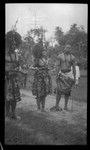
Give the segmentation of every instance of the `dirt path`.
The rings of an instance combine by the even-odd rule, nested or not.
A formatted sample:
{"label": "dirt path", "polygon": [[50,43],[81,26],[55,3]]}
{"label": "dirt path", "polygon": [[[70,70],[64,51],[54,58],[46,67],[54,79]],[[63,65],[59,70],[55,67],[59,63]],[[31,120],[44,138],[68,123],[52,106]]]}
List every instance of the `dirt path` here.
{"label": "dirt path", "polygon": [[[22,97],[22,101],[18,103],[17,108],[17,113],[21,118],[21,120],[15,121],[10,121],[8,118],[6,121],[5,140],[7,144],[35,144],[33,145],[43,144],[48,145],[46,144],[57,145],[69,145],[86,144],[86,139],[87,131],[86,133],[87,119],[87,107],[86,103],[73,101],[73,112],[71,109],[72,104],[72,100],[69,100],[69,104],[68,107],[69,111],[54,112],[50,112],[50,108],[55,105],[55,97],[53,96],[48,96],[46,100],[46,112],[37,112],[36,101],[34,97],[31,92],[25,91],[26,90],[21,90]],[[60,104],[63,109],[64,104],[64,100],[63,97],[60,103]],[[14,132],[10,133],[11,129]]]}

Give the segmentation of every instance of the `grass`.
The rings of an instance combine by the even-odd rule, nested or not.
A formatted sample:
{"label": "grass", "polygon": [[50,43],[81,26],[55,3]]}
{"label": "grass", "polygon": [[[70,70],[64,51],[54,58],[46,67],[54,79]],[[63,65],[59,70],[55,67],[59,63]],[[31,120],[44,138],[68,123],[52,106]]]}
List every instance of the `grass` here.
{"label": "grass", "polygon": [[[82,106],[81,107],[82,111],[73,116],[73,114],[69,113],[69,114],[63,116],[59,123],[56,123],[56,121],[52,122],[54,121],[47,119],[49,116],[49,114],[48,113],[44,114],[42,113],[38,113],[34,111],[28,110],[25,111],[25,103],[23,105],[23,109],[22,107],[17,109],[17,114],[23,119],[20,121],[6,121],[5,124],[5,144],[10,145],[23,145],[21,144],[30,145],[85,145],[86,143],[86,125],[85,127],[86,121],[86,107],[84,107],[84,110]],[[80,81],[78,87],[74,87],[72,90],[72,98],[78,102],[82,102],[86,103],[87,101],[87,78],[86,74],[82,72],[82,77],[81,75]],[[76,120],[77,122],[77,124],[68,124],[66,120],[64,120],[64,116],[72,115],[75,122]],[[54,76],[52,82],[53,86],[53,90],[56,86],[55,78]],[[26,109],[27,109],[32,106],[30,102],[30,107],[27,103],[28,107],[27,106]],[[30,99],[28,96],[26,99]],[[59,114],[61,116],[62,116],[60,112]],[[54,117],[56,118],[56,113]]]}
{"label": "grass", "polygon": [[[49,114],[43,115],[45,114],[37,114],[37,115],[33,112],[31,111],[25,112],[20,109],[19,110],[19,114],[21,115],[22,119],[22,123],[24,127],[23,129],[22,126],[18,126],[19,122],[17,125],[15,122],[11,122],[11,123],[6,122],[5,142],[7,144],[14,144],[21,145],[19,144],[40,145],[76,145],[82,145],[86,144],[86,134],[84,134],[80,129],[77,133],[77,128],[79,129],[77,125],[67,124],[67,122],[63,120],[58,124],[55,123],[57,122],[53,122],[47,119],[47,115]],[[26,124],[26,129],[25,127]],[[81,130],[81,127],[80,128]]]}
{"label": "grass", "polygon": [[72,98],[78,101],[78,100],[81,101],[87,102],[87,77],[81,77],[80,82],[78,86],[73,88],[72,91]]}

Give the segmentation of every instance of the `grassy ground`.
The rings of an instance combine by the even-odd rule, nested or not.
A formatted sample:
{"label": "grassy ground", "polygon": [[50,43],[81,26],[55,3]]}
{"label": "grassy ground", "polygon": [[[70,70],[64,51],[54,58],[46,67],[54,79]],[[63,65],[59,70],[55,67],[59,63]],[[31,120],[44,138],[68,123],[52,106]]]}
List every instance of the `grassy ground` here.
{"label": "grassy ground", "polygon": [[[86,138],[87,136],[87,78],[86,76],[82,76],[79,83],[78,87],[74,87],[72,91],[72,95],[70,99],[73,99],[73,112],[71,109],[72,104],[72,100],[69,100],[69,102],[68,107],[69,111],[54,112],[50,112],[50,108],[55,105],[55,95],[48,96],[46,99],[46,112],[37,112],[37,108],[35,99],[31,92],[28,90],[21,90],[22,97],[22,101],[18,103],[16,112],[21,118],[21,120],[13,121],[7,118],[5,120],[5,143],[10,145],[14,144],[16,145],[20,144],[33,145],[85,145],[87,142]],[[64,101],[63,97],[60,103],[60,104],[63,109],[64,105]],[[53,78],[53,86],[55,86],[55,81]]]}
{"label": "grassy ground", "polygon": [[[67,123],[67,121],[63,119],[62,119],[59,121],[58,122],[48,119],[49,114],[37,113],[30,111],[26,112],[19,109],[19,114],[22,118],[22,122],[17,122],[17,123],[13,121],[11,123],[7,121],[6,124],[5,143],[8,144],[23,144],[44,145],[42,144],[49,145],[82,145],[86,144],[86,131],[85,127],[81,126],[81,123],[85,123],[81,121],[80,126],[78,123],[77,125],[73,123],[72,124]],[[50,117],[51,119],[51,116]]]}

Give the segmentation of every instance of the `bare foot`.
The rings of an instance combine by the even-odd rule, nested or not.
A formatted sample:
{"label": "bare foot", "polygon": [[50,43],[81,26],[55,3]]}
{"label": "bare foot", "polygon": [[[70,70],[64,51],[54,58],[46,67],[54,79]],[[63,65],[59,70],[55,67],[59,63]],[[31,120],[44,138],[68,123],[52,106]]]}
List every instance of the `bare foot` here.
{"label": "bare foot", "polygon": [[11,119],[18,120],[22,119],[21,118],[20,116],[15,116],[17,115],[13,116],[12,115]]}
{"label": "bare foot", "polygon": [[64,110],[68,111],[68,108],[66,107],[64,107]]}
{"label": "bare foot", "polygon": [[46,112],[45,109],[40,110],[43,112]]}
{"label": "bare foot", "polygon": [[60,106],[56,107],[58,106],[54,106],[49,110],[52,111],[62,111],[62,108],[58,107]]}

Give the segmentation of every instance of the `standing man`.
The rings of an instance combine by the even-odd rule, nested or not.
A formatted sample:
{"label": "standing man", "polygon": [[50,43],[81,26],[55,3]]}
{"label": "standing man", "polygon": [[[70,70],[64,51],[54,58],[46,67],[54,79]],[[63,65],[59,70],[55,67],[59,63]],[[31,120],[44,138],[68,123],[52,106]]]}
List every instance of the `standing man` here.
{"label": "standing man", "polygon": [[19,69],[19,63],[17,59],[16,60],[16,55],[15,50],[19,48],[22,41],[21,38],[20,34],[18,33],[14,30],[10,31],[6,34],[5,39],[6,48],[5,59],[5,104],[6,112],[6,116],[11,117],[13,119],[17,119],[16,114],[16,105],[18,101],[21,101],[20,92],[20,91],[17,78],[18,77]]}
{"label": "standing man", "polygon": [[75,82],[76,84],[76,67],[75,69],[76,62],[75,58],[71,53],[71,47],[70,45],[66,45],[66,46],[63,53],[58,56],[57,72],[57,76],[56,81],[57,85],[56,92],[56,101],[55,110],[57,111],[62,110],[59,107],[60,100],[62,95],[64,95],[65,99],[65,104],[64,109],[67,110],[68,101],[71,94],[71,90],[73,85],[74,85]]}
{"label": "standing man", "polygon": [[43,52],[44,50],[42,41],[40,40],[41,41],[37,44],[36,45],[34,48],[33,52],[34,58],[34,67],[35,71],[33,84],[32,89],[33,96],[34,94],[36,97],[37,106],[38,110],[44,111],[45,109],[45,99],[47,95],[51,93],[51,77],[50,77],[47,65],[43,58]]}
{"label": "standing man", "polygon": [[6,72],[6,76],[5,87],[6,85],[5,90],[5,97],[6,95],[5,100],[6,112],[6,116],[7,116],[13,119],[17,119],[16,114],[16,106],[17,102],[21,101],[20,92],[20,90],[18,84],[17,77],[17,73],[15,73],[15,71],[10,70]]}

